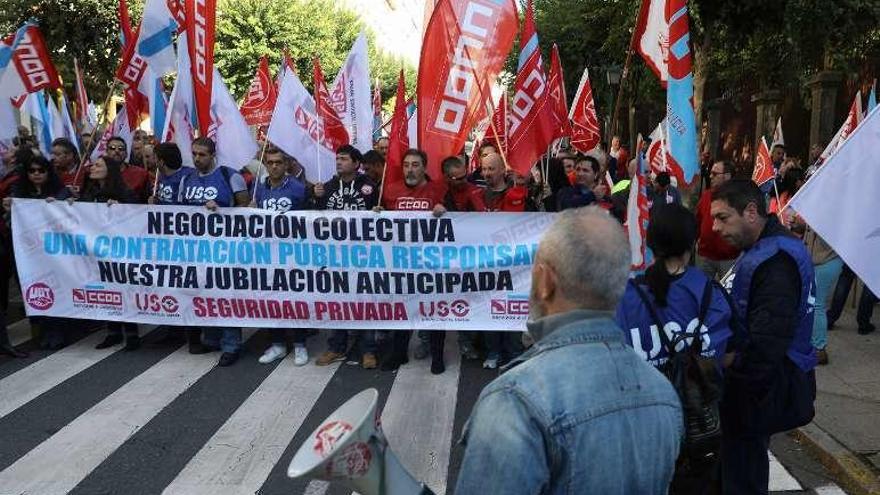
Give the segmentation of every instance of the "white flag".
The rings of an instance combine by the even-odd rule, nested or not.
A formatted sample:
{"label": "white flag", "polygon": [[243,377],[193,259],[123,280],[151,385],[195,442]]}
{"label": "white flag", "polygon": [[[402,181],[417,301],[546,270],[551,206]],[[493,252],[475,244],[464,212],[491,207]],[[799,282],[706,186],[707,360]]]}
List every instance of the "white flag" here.
{"label": "white flag", "polygon": [[785,146],[784,138],[782,128],[782,122],[781,117],[779,117],[774,131],[771,147],[772,148],[777,145]]}
{"label": "white flag", "polygon": [[52,123],[51,114],[46,104],[45,100],[44,89],[33,93],[28,93],[25,101],[24,106],[32,118],[33,126],[33,133],[37,139],[39,148],[42,154],[48,158],[51,152],[52,132]]}
{"label": "white flag", "polygon": [[174,88],[170,98],[165,125],[160,137],[161,142],[173,142],[177,144],[182,157],[183,165],[193,167],[192,150],[194,109],[192,80],[186,38],[181,36],[179,46],[178,73]]}
{"label": "white flag", "polygon": [[[71,140],[72,136],[70,136],[66,127],[64,119],[56,104],[55,100],[50,96],[47,103],[49,119],[49,124],[51,139],[53,141],[59,138],[67,138]],[[51,149],[51,141],[49,144]]]}
{"label": "white flag", "polygon": [[286,70],[282,79],[280,91],[267,134],[267,139],[298,160],[306,171],[307,176],[312,180],[325,181],[330,178],[335,170],[335,150],[329,148],[321,142],[322,130],[317,117],[314,101],[293,70]]}
{"label": "white flag", "polygon": [[138,55],[147,61],[150,68],[154,71],[156,75],[163,76],[174,71],[176,67],[173,40],[178,28],[178,23],[174,13],[169,10],[169,4],[176,7],[181,5],[177,2],[166,2],[166,0],[147,0],[144,7],[136,49]]}
{"label": "white flag", "polygon": [[875,258],[880,249],[880,201],[875,189],[880,180],[880,156],[877,152],[880,147],[880,112],[875,108],[832,156],[825,162],[792,199],[788,205],[802,216],[808,225],[816,231],[853,270],[875,294],[880,294],[880,265]]}
{"label": "white flag", "polygon": [[354,43],[345,63],[339,72],[330,91],[331,102],[341,119],[347,131],[353,146],[363,153],[372,149],[373,110],[366,36],[362,31]]}
{"label": "white flag", "polygon": [[123,107],[116,115],[112,123],[105,128],[100,140],[90,156],[90,162],[94,162],[106,153],[107,144],[110,138],[116,136],[122,138],[126,144],[126,148],[130,154],[132,146],[133,136],[129,124],[125,107]]}
{"label": "white flag", "polygon": [[213,77],[212,103],[211,108],[212,124],[207,135],[213,139],[216,145],[216,152],[217,163],[239,170],[256,157],[259,148],[248,126],[240,112],[237,104],[231,95],[220,74],[215,67]]}
{"label": "white flag", "polygon": [[18,135],[17,125],[14,108],[12,102],[9,98],[0,98],[0,146],[11,144],[13,139]]}
{"label": "white flag", "polygon": [[649,68],[657,75],[663,87],[665,87],[668,79],[669,26],[666,20],[666,8],[667,0],[643,0],[634,35],[635,45],[636,50],[641,54]]}
{"label": "white flag", "polygon": [[78,152],[80,152],[79,137],[70,115],[68,108],[69,108],[68,101],[65,94],[62,91],[61,98],[61,113],[65,128],[65,135],[72,141]]}
{"label": "white flag", "polygon": [[418,121],[418,110],[419,109],[415,108],[410,116],[409,116],[407,124],[407,133],[409,145],[412,148],[418,148],[418,133],[417,129]]}

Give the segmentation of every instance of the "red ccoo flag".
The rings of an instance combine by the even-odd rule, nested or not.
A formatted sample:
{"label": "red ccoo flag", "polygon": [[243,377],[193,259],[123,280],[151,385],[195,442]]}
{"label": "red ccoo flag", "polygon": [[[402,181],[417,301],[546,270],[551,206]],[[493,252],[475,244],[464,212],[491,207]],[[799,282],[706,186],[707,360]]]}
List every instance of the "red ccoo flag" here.
{"label": "red ccoo flag", "polygon": [[403,181],[402,162],[403,155],[410,146],[408,135],[408,122],[407,107],[409,103],[405,94],[405,81],[403,69],[399,75],[394,112],[391,121],[391,130],[389,136],[389,146],[386,157],[386,165],[383,183],[383,193],[387,190],[384,186]]}
{"label": "red ccoo flag", "polygon": [[323,129],[323,139],[326,145],[335,151],[340,146],[350,143],[350,137],[332,103],[318,59],[314,57],[313,61],[314,95],[316,104],[317,114],[321,122]]}
{"label": "red ccoo flag", "polygon": [[752,176],[752,181],[759,186],[760,186],[774,179],[775,177],[775,171],[771,159],[770,153],[765,138],[762,136],[756,155],[756,161]]}
{"label": "red ccoo flag", "polygon": [[491,97],[490,88],[503,66],[516,34],[518,19],[516,4],[513,0],[439,0],[436,4],[425,31],[422,47],[417,86],[418,126],[418,144],[428,155],[429,176],[440,178],[440,163],[445,158],[459,153],[471,129],[486,114],[485,106]]}
{"label": "red ccoo flag", "polygon": [[585,68],[574,100],[571,109],[570,117],[572,124],[571,144],[574,148],[583,153],[589,152],[598,146],[601,140],[601,129],[599,124],[589,78],[588,69]]}
{"label": "red ccoo flag", "polygon": [[667,87],[669,67],[668,69],[670,24],[666,14],[669,7],[669,0],[642,0],[632,41],[631,48],[639,53],[643,58],[646,64],[657,76],[663,88]]}
{"label": "red ccoo flag", "polygon": [[142,74],[145,66],[142,58],[133,56],[139,33],[139,29],[133,32],[126,0],[120,0],[118,8],[118,14],[120,25],[121,57],[121,63],[117,71],[117,78],[125,84],[123,89],[126,112],[130,129],[134,129],[139,125],[141,114],[149,111],[149,104],[147,100],[137,89],[138,81],[132,81],[121,76],[131,72],[127,66],[134,64],[137,73]]}
{"label": "red ccoo flag", "polygon": [[186,32],[191,63],[191,70],[195,99],[197,118],[201,135],[207,135],[212,123],[211,111],[213,86],[215,30],[216,14],[216,0],[185,0],[185,10],[187,22]]}
{"label": "red ccoo flag", "polygon": [[508,155],[508,123],[509,105],[506,93],[502,93],[491,120],[489,122],[484,136],[480,143],[485,143],[489,142],[493,143],[498,150],[506,156]]}
{"label": "red ccoo flag", "polygon": [[511,168],[522,175],[528,175],[532,166],[547,149],[553,139],[555,123],[553,104],[550,100],[548,86],[543,69],[537,34],[535,27],[532,1],[529,0],[520,40],[519,68],[514,88],[515,89],[509,117],[510,123],[508,134],[509,142],[509,151],[508,162]]}
{"label": "red ccoo flag", "polygon": [[554,43],[551,50],[551,61],[548,82],[552,109],[556,123],[555,128],[554,138],[559,138],[567,136],[572,136],[572,127],[568,117],[567,99],[562,68],[557,45]]}
{"label": "red ccoo flag", "polygon": [[273,82],[269,71],[268,58],[264,55],[260,60],[257,71],[252,81],[244,101],[242,102],[240,110],[248,125],[264,126],[270,123],[277,99],[277,89]]}
{"label": "red ccoo flag", "polygon": [[74,64],[76,80],[76,113],[76,119],[80,127],[84,129],[89,127],[88,108],[88,102],[89,102],[83,78],[82,72],[78,64],[78,60],[74,57]]}

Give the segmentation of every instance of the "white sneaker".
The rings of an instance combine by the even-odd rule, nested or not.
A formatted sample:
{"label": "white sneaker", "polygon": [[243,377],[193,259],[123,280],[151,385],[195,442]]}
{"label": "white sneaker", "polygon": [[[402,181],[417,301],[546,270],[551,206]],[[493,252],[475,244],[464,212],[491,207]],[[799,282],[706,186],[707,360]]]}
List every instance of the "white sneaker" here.
{"label": "white sneaker", "polygon": [[264,364],[268,364],[282,358],[287,355],[287,350],[285,345],[281,344],[272,344],[264,353],[259,359],[259,363]]}
{"label": "white sneaker", "polygon": [[309,358],[307,350],[305,346],[295,346],[294,351],[294,364],[297,366],[302,366],[308,363]]}

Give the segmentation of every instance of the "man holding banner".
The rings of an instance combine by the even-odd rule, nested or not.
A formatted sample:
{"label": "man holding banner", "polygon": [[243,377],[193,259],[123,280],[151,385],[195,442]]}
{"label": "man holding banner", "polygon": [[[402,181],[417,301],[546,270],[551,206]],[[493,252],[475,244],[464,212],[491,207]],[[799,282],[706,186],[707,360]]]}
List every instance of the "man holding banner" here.
{"label": "man holding banner", "polygon": [[[316,207],[320,210],[371,210],[377,205],[379,192],[374,182],[366,175],[358,173],[363,158],[358,149],[351,145],[342,145],[337,149],[336,158],[337,174],[324,184],[315,184],[314,189]],[[347,355],[349,330],[335,329],[328,341],[328,349],[316,361],[317,366],[326,366],[338,361],[344,361]],[[360,343],[361,362],[363,369],[374,369],[377,365],[375,330],[362,330],[354,332]]]}
{"label": "man holding banner", "polygon": [[[305,208],[308,203],[308,193],[305,184],[296,178],[287,174],[288,166],[292,159],[279,148],[272,148],[265,153],[265,164],[267,176],[263,181],[258,180],[255,184],[254,200],[251,206],[283,214],[289,211],[301,210]],[[285,333],[289,332],[283,329],[275,329],[270,331],[271,335],[271,345],[258,360],[262,364],[268,364],[284,357],[288,354]],[[308,353],[306,347],[307,332],[302,329],[294,329],[289,331],[292,336],[294,344],[294,365],[303,367],[308,361]]]}
{"label": "man holding banner", "polygon": [[[385,209],[396,211],[431,211],[438,217],[446,213],[444,202],[446,187],[442,182],[430,180],[427,174],[428,164],[428,157],[421,149],[409,149],[404,153],[402,165],[404,181],[386,185],[383,203]],[[421,348],[415,357],[420,360],[425,357],[424,348],[428,347],[432,359],[431,370],[432,374],[440,374],[444,372],[443,350],[445,342],[445,331],[420,331],[419,335]],[[392,332],[391,353],[382,363],[382,370],[396,370],[399,366],[408,362],[407,351],[412,331],[401,330]]]}
{"label": "man holding banner", "polygon": [[[216,146],[210,138],[203,137],[194,140],[192,145],[193,159],[196,170],[181,180],[178,196],[178,204],[202,205],[214,212],[219,207],[246,206],[249,202],[247,187],[243,177],[233,169],[216,163]],[[201,354],[219,348],[222,352],[218,365],[223,367],[233,365],[239,357],[242,340],[241,328],[221,327],[205,328],[204,343],[199,342],[200,329],[192,329],[188,330],[189,350],[191,354]]]}

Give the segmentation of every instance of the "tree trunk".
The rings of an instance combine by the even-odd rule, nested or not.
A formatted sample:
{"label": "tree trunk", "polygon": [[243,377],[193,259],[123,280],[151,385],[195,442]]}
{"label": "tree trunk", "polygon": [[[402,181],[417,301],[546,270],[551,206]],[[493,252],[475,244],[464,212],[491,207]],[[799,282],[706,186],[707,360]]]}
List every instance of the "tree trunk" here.
{"label": "tree trunk", "polygon": [[[694,95],[693,99],[697,126],[698,126],[698,140],[702,139],[703,117],[703,105],[705,94],[705,88],[708,77],[707,69],[708,63],[708,58],[711,42],[711,30],[705,29],[700,43],[694,42],[693,47],[694,54],[693,61],[693,75]],[[703,150],[703,143],[698,141],[698,149]]]}

